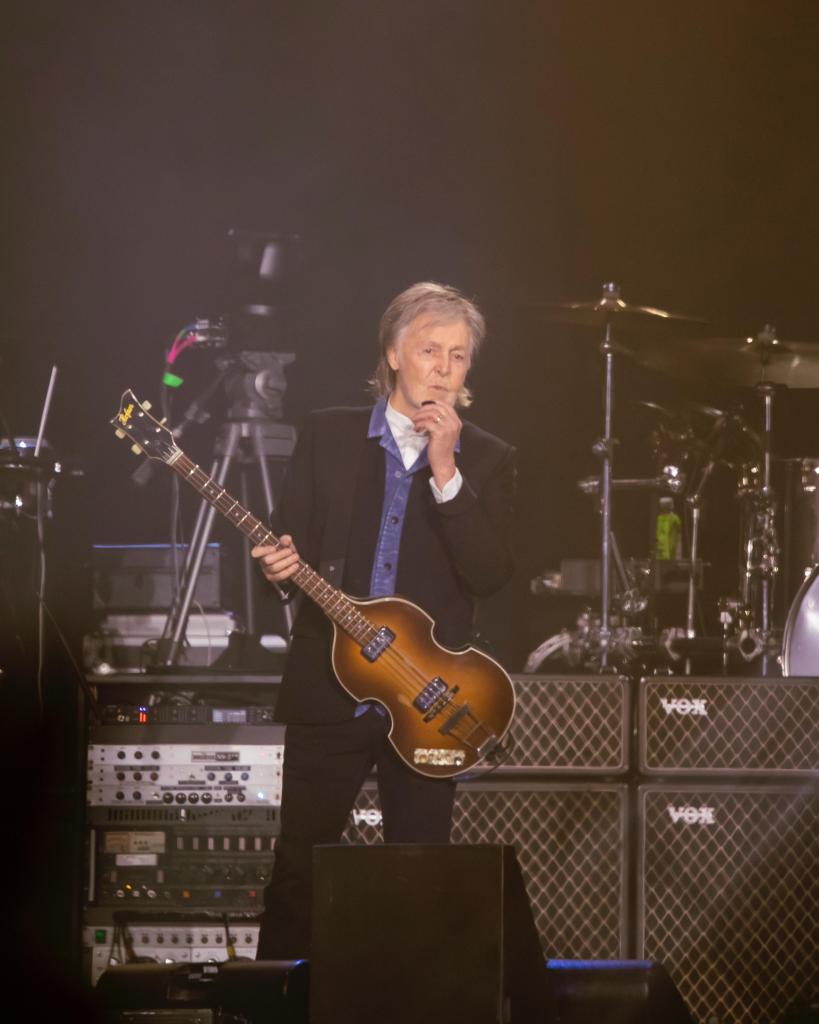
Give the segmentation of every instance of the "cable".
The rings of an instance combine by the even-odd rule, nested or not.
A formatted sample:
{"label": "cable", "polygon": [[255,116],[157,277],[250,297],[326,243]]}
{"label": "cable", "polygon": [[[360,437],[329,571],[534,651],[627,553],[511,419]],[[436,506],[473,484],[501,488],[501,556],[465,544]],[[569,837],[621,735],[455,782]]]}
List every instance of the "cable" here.
{"label": "cable", "polygon": [[236,950],[231,937],[229,919],[226,912],[222,917],[226,939],[226,951],[228,960],[236,960]]}
{"label": "cable", "polygon": [[186,348],[195,343],[197,339],[196,329],[196,323],[192,322],[184,326],[176,335],[166,356],[166,366],[171,367],[179,356]]}
{"label": "cable", "polygon": [[40,711],[43,711],[43,677],[45,653],[45,627],[44,614],[45,604],[44,600],[46,580],[46,564],[45,541],[43,495],[43,481],[38,480],[36,491],[37,497],[36,529],[37,535],[39,570],[39,584],[37,594],[37,661],[36,680],[37,700]]}
{"label": "cable", "polygon": [[84,674],[78,665],[69,644],[61,630],[57,621],[47,604],[40,594],[35,594],[42,608],[48,616],[71,662],[84,693],[94,719],[94,724],[101,724],[101,717],[98,703],[89,686]]}

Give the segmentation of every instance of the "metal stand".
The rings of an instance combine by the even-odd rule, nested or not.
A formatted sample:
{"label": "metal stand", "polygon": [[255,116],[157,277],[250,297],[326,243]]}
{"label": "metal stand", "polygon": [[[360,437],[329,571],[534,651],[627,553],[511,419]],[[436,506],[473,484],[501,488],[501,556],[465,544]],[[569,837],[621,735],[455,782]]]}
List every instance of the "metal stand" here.
{"label": "metal stand", "polygon": [[[249,466],[255,462],[268,521],[277,507],[270,471],[269,460],[287,461],[292,453],[296,439],[296,430],[292,425],[276,422],[244,401],[231,411],[236,415],[224,423],[215,446],[215,458],[209,474],[221,487],[225,487],[233,463],[239,463],[239,500],[246,509],[250,506]],[[170,609],[158,648],[158,665],[166,667],[176,666],[180,654],[199,575],[212,531],[217,509],[203,499],[198,512],[181,576],[181,584]],[[243,623],[247,635],[254,636],[257,632],[257,619],[254,595],[254,568],[247,548],[242,563]],[[282,610],[288,635],[292,624],[292,609],[283,602]],[[292,361],[292,356],[281,354],[281,361]]]}
{"label": "metal stand", "polygon": [[[268,520],[276,506],[268,463],[269,458],[287,459],[295,443],[295,428],[282,424],[272,424],[255,420],[242,420],[225,423],[217,448],[217,455],[209,474],[220,486],[224,487],[232,465],[238,458],[240,464],[239,499],[246,509],[249,503],[247,464],[252,458],[240,450],[243,441],[249,443],[258,468]],[[177,664],[201,567],[208,545],[216,513],[215,508],[204,500],[200,506],[182,573],[182,584],[170,609],[159,650],[161,665],[172,666]],[[248,634],[253,635],[258,631],[253,586],[253,566],[248,552],[243,560],[242,570],[244,626]],[[289,605],[282,605],[288,632],[292,623],[292,613]]]}
{"label": "metal stand", "polygon": [[600,672],[609,670],[609,648],[611,636],[611,544],[613,449],[615,441],[612,435],[613,411],[613,364],[612,317],[619,309],[620,291],[616,283],[604,283],[600,306],[605,312],[604,338],[599,347],[605,361],[604,395],[604,435],[593,444],[593,452],[602,458],[602,467],[600,493],[601,509],[601,603],[599,637],[600,651]]}
{"label": "metal stand", "polygon": [[[763,663],[763,673],[767,673],[768,663],[774,644],[772,619],[773,582],[779,570],[779,545],[776,529],[776,514],[771,472],[772,465],[773,401],[774,385],[762,384],[757,388],[763,399],[764,419],[762,480],[758,493],[748,497],[750,509],[743,539],[745,559],[742,583],[742,600],[751,611],[753,626],[753,636]],[[758,587],[753,586],[758,579]]]}

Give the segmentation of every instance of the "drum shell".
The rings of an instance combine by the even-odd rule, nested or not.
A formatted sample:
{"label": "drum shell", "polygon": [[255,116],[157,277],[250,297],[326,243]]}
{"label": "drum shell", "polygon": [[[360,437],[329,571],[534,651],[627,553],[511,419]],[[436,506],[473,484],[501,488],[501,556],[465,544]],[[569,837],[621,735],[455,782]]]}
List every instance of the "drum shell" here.
{"label": "drum shell", "polygon": [[789,609],[783,635],[782,658],[782,671],[784,676],[819,676],[819,567],[815,567],[804,581]]}

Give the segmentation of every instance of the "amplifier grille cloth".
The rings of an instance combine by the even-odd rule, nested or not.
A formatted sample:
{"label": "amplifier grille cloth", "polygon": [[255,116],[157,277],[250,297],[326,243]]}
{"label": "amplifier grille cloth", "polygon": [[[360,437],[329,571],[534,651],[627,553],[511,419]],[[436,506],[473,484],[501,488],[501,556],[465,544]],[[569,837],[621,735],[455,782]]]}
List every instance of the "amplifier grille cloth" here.
{"label": "amplifier grille cloth", "polygon": [[[455,843],[501,843],[515,846],[545,956],[584,959],[610,959],[625,956],[626,926],[623,916],[625,905],[625,786],[599,786],[539,788],[537,783],[513,789],[463,786],[457,789],[451,840]],[[374,785],[368,785],[359,796],[354,815],[343,836],[344,842],[381,842],[381,831],[378,814],[361,815],[361,811],[378,811],[378,797]]]}
{"label": "amplifier grille cloth", "polygon": [[[642,766],[644,770],[734,771],[799,772],[819,772],[819,680],[759,680],[747,679],[705,680],[690,678],[674,680],[644,680],[642,686],[640,724]],[[706,715],[681,711],[681,701],[705,701]]]}
{"label": "amplifier grille cloth", "polygon": [[601,772],[624,771],[627,767],[628,703],[628,681],[622,677],[542,676],[518,675],[512,677],[517,700],[515,717],[509,735],[510,755],[506,765],[529,770],[585,770]]}
{"label": "amplifier grille cloth", "polygon": [[[663,963],[698,1022],[715,1018],[724,1022],[778,1021],[787,1006],[798,998],[817,996],[819,983],[819,791],[699,788],[655,787],[641,791],[641,857],[638,955]],[[684,808],[697,823],[679,817]]]}

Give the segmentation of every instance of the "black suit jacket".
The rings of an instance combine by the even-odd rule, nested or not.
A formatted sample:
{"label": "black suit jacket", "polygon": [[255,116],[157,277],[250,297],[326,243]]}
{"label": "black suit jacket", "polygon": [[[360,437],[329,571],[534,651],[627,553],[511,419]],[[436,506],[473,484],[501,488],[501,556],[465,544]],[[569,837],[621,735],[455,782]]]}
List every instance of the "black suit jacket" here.
{"label": "black suit jacket", "polygon": [[[464,422],[456,460],[464,481],[459,494],[449,502],[437,504],[430,489],[428,468],[414,474],[401,540],[396,593],[421,606],[435,621],[435,638],[450,649],[470,643],[476,598],[496,592],[510,577],[514,568],[510,537],[516,454],[511,446],[468,422]],[[377,438],[367,438],[371,407],[323,409],[307,417],[290,462],[275,525],[279,533],[291,533],[302,558],[332,583],[354,597],[367,597],[383,504],[386,455]],[[335,680],[330,659],[332,628],[326,616],[308,597],[301,597],[275,715],[280,722],[335,722],[352,717],[356,704]]]}

